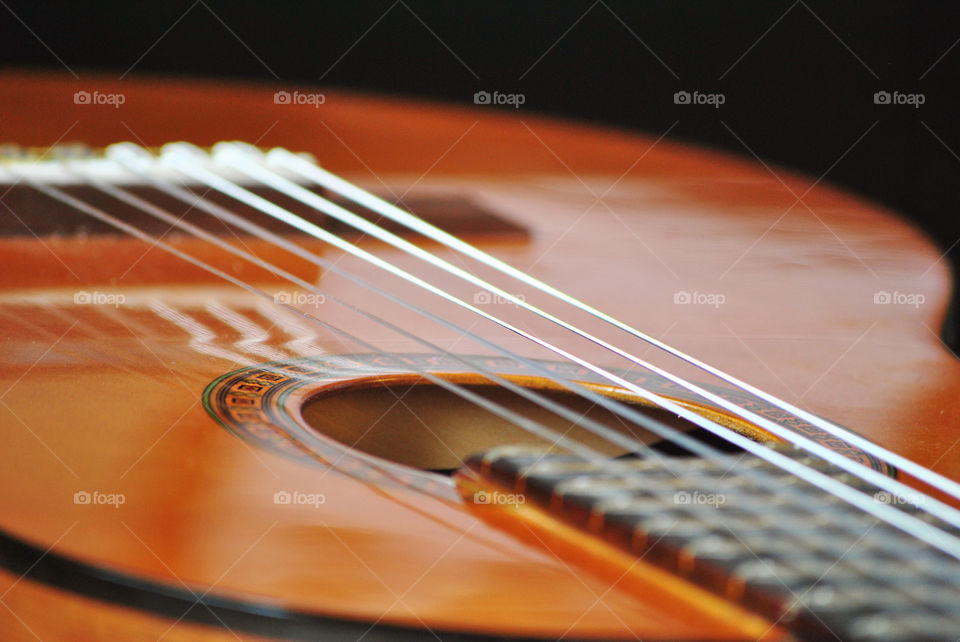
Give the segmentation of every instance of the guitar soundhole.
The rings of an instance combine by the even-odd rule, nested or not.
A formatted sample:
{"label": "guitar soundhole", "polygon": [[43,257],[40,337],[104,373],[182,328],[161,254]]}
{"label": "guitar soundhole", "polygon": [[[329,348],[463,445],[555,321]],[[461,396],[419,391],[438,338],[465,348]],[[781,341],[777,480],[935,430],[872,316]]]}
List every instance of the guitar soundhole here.
{"label": "guitar soundhole", "polygon": [[[349,447],[398,463],[420,469],[444,473],[454,472],[468,456],[502,445],[534,445],[562,453],[564,449],[520,428],[503,418],[437,385],[426,383],[373,382],[346,388],[309,398],[301,409],[302,416],[313,429]],[[629,457],[634,455],[563,418],[502,387],[482,384],[460,384],[468,390],[549,427],[555,432],[612,457]],[[689,456],[689,452],[581,397],[565,391],[538,389],[541,394],[583,416],[594,420],[620,433],[629,435],[663,453],[675,456]],[[728,452],[740,449],[668,411],[635,404],[634,408],[643,414]]]}

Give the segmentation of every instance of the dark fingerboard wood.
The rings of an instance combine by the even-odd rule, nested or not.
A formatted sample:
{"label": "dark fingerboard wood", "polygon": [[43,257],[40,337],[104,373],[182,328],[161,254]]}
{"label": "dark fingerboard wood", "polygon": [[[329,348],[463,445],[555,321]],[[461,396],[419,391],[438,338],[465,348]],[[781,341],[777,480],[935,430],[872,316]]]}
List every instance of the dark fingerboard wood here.
{"label": "dark fingerboard wood", "polygon": [[[541,453],[505,447],[470,460],[469,468],[496,486],[510,489],[559,519],[737,603],[806,638],[856,640],[956,640],[960,634],[960,561],[753,456],[725,456],[720,462],[686,458],[608,462],[602,466],[574,456]],[[948,527],[916,508],[835,468],[791,450],[784,452],[882,501],[949,531]]]}

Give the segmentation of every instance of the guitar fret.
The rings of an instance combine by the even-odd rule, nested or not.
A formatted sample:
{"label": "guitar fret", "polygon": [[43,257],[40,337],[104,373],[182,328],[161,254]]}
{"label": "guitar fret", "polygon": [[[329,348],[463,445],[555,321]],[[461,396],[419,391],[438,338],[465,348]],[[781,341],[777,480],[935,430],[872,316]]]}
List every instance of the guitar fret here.
{"label": "guitar fret", "polygon": [[[523,494],[527,501],[570,524],[760,614],[803,636],[836,635],[844,639],[873,640],[953,639],[960,628],[960,614],[954,602],[960,585],[960,562],[800,481],[763,461],[729,456],[720,462],[689,458],[626,460],[602,466],[571,455],[541,453],[523,448],[505,447],[470,460],[469,467],[493,483]],[[885,502],[893,500],[872,486],[792,449],[779,450]],[[924,512],[905,503],[901,508],[919,517]],[[930,517],[933,524],[951,533],[951,528]],[[766,483],[753,479],[758,472],[764,476]]]}

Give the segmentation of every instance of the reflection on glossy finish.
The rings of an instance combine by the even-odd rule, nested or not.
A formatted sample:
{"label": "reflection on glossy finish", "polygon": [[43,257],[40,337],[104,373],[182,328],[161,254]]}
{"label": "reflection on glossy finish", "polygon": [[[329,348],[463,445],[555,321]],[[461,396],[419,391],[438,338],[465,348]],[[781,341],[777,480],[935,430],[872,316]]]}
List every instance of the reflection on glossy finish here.
{"label": "reflection on glossy finish", "polygon": [[[744,637],[736,612],[702,611],[681,596],[620,585],[569,557],[510,536],[457,503],[318,469],[241,441],[214,423],[203,408],[200,395],[212,380],[235,369],[274,360],[359,351],[344,341],[136,240],[108,236],[0,239],[0,422],[4,459],[0,471],[0,529],[63,555],[177,587],[302,611],[435,629],[580,637],[667,638]],[[528,240],[506,239],[482,245],[497,256],[778,395],[849,427],[954,479],[960,479],[960,459],[949,455],[959,435],[960,368],[935,337],[950,286],[930,242],[887,212],[818,183],[803,200],[817,215],[798,207],[782,218],[794,199],[763,167],[642,137],[531,118],[431,107],[331,93],[321,110],[275,106],[271,90],[184,83],[99,83],[102,92],[121,86],[129,99],[119,111],[72,104],[73,80],[0,75],[0,139],[35,145],[51,144],[75,122],[69,136],[99,146],[135,136],[151,146],[179,138],[202,144],[237,138],[313,152],[326,166],[381,189],[468,194],[531,232]],[[66,629],[95,640],[99,626],[189,640],[213,630],[102,604],[3,574],[0,591],[17,616],[0,609],[0,627],[14,637],[57,636]],[[248,250],[343,298],[371,307],[458,353],[484,353],[475,345],[264,243],[244,238]],[[299,308],[356,332],[391,353],[423,348],[328,302],[301,301]],[[286,291],[275,278],[199,241],[173,236],[174,245],[270,291]],[[298,239],[330,260],[436,310],[439,302],[326,247]],[[475,330],[529,357],[547,356],[494,329],[478,325]],[[923,294],[920,306],[874,303],[877,292]],[[435,282],[469,299],[476,293],[433,271],[423,270]],[[398,265],[420,270],[411,259],[369,243]],[[777,171],[798,194],[814,181]],[[277,503],[276,493],[298,493],[324,500]],[[574,314],[575,322],[606,337],[610,331]],[[582,353],[605,364],[609,356],[582,345]],[[474,319],[444,307],[449,317],[468,326]],[[529,329],[550,337],[550,326],[530,320]],[[521,312],[502,305],[496,313],[519,319]]]}

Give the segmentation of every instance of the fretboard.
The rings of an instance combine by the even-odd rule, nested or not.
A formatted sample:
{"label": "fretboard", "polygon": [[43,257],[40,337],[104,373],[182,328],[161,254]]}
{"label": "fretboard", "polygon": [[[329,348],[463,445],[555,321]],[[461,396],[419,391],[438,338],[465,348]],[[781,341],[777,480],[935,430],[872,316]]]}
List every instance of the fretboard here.
{"label": "fretboard", "polygon": [[[508,489],[551,515],[747,608],[805,638],[856,640],[956,640],[960,634],[960,561],[761,460],[748,456],[725,456],[721,462],[689,458],[665,458],[595,464],[574,456],[539,453],[507,446],[471,460],[469,468],[497,487]],[[817,468],[870,495],[949,532],[954,531],[901,498],[894,497],[798,451],[783,451],[806,465]]]}

